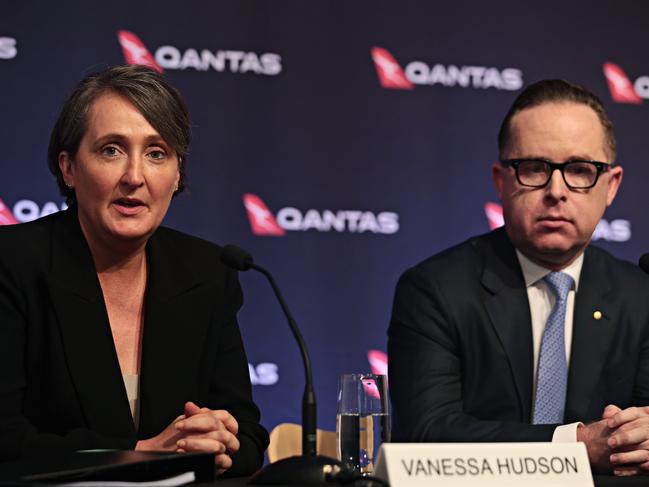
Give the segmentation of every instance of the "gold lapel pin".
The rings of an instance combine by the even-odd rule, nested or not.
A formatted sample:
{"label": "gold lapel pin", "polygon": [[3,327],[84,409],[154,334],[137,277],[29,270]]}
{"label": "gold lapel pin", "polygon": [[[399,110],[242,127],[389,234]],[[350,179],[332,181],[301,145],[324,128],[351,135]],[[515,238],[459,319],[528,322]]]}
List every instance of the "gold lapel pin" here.
{"label": "gold lapel pin", "polygon": [[598,310],[593,312],[593,317],[595,320],[600,320],[602,317],[602,313]]}

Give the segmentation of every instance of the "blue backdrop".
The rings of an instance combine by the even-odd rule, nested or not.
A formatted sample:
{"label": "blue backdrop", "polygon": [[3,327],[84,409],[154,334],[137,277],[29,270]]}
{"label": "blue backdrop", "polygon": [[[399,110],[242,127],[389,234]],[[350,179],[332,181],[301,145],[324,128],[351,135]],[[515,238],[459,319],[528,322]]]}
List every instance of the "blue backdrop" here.
{"label": "blue backdrop", "polygon": [[[394,283],[405,268],[442,249],[499,223],[498,204],[490,179],[490,166],[497,157],[496,136],[500,121],[522,85],[544,78],[561,77],[588,86],[602,98],[618,131],[619,161],[626,170],[621,192],[596,231],[596,243],[633,262],[649,248],[646,192],[649,114],[648,5],[632,1],[544,2],[533,5],[524,2],[240,1],[216,2],[180,0],[88,2],[0,2],[0,223],[26,221],[61,208],[63,201],[45,164],[48,136],[62,102],[76,82],[90,71],[125,62],[154,63],[186,97],[195,131],[188,166],[189,190],[174,201],[165,224],[221,244],[236,243],[251,251],[257,261],[274,271],[313,354],[320,427],[334,429],[337,376],[344,372],[370,371],[369,351],[375,371],[382,369]],[[285,421],[299,422],[303,375],[298,353],[276,302],[262,276],[247,274],[241,277],[247,304],[239,315],[258,401],[266,427]]]}

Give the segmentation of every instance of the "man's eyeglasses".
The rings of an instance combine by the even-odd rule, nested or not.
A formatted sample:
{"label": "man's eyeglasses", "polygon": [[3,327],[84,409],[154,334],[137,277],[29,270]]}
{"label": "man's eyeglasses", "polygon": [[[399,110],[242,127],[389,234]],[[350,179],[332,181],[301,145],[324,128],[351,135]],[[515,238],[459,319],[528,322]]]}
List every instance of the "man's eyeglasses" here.
{"label": "man's eyeglasses", "polygon": [[568,188],[573,189],[588,189],[595,186],[601,173],[607,171],[612,167],[609,163],[587,160],[571,160],[564,163],[557,163],[542,159],[506,159],[499,162],[505,167],[513,167],[518,181],[521,185],[529,187],[540,188],[546,186],[552,177],[554,170],[559,170]]}

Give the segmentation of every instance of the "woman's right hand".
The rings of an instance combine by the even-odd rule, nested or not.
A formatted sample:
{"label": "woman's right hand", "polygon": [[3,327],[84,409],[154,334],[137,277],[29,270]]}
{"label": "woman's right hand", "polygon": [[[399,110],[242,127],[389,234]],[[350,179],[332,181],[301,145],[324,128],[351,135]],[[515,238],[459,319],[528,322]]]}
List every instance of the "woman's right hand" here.
{"label": "woman's right hand", "polygon": [[177,442],[186,435],[176,427],[176,423],[181,420],[186,419],[186,415],[181,415],[174,419],[160,434],[145,440],[140,440],[136,443],[135,450],[138,451],[158,451],[177,452]]}
{"label": "woman's right hand", "polygon": [[230,455],[237,452],[240,446],[237,436],[238,430],[238,424],[235,418],[228,412],[224,410],[212,410],[208,408],[201,408],[192,402],[186,402],[184,409],[184,414],[179,416],[174,420],[159,434],[149,439],[136,442],[135,451],[155,451],[176,452],[199,451],[211,451],[215,453],[215,463],[220,467],[219,474],[228,469],[232,464]]}
{"label": "woman's right hand", "polygon": [[207,408],[201,408],[192,402],[187,402],[184,407],[185,419],[176,423],[176,428],[186,433],[186,437],[178,442],[178,452],[196,452],[201,451],[214,453],[219,475],[224,472],[232,466],[231,455],[239,450],[240,444],[237,437],[238,429],[238,424],[235,418],[226,410],[214,410]]}

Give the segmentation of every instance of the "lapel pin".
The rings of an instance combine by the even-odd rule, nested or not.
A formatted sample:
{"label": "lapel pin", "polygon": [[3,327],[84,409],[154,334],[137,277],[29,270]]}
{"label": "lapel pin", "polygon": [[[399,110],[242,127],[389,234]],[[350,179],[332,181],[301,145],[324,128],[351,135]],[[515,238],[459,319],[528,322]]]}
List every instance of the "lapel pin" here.
{"label": "lapel pin", "polygon": [[598,310],[593,313],[593,318],[596,320],[600,320],[602,317],[602,313]]}

